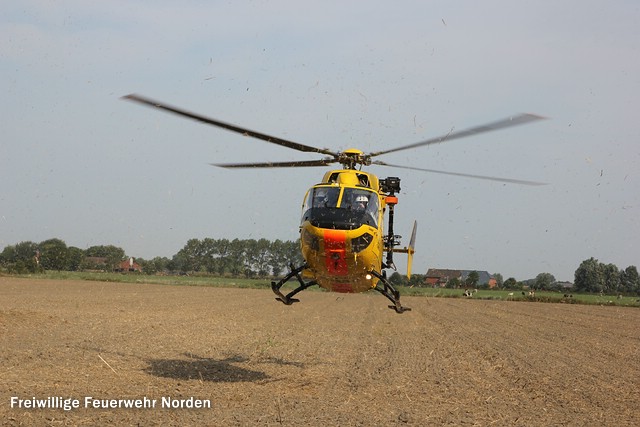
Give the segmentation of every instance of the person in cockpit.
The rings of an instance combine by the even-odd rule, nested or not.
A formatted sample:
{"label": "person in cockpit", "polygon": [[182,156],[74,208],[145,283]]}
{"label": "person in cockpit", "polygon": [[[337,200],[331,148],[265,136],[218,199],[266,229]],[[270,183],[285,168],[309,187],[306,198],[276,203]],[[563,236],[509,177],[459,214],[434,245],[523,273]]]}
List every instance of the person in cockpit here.
{"label": "person in cockpit", "polygon": [[326,207],[328,202],[328,198],[327,191],[328,190],[320,188],[322,189],[316,189],[314,193],[313,203],[313,207]]}
{"label": "person in cockpit", "polygon": [[356,210],[360,210],[364,211],[366,208],[369,201],[368,197],[364,195],[359,195],[358,197],[357,195],[355,202],[354,207]]}

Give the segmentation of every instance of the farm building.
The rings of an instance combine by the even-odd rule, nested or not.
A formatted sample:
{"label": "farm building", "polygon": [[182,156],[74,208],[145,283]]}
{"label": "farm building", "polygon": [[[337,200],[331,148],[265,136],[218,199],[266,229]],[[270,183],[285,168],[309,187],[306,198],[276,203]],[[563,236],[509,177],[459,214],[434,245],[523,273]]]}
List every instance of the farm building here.
{"label": "farm building", "polygon": [[489,289],[495,287],[497,283],[495,279],[487,271],[475,270],[463,270],[441,269],[429,269],[426,274],[425,282],[427,286],[438,287],[442,287],[446,286],[447,282],[452,279],[458,279],[462,284],[466,280],[470,273],[474,271],[478,273],[479,278],[478,285],[488,285]]}
{"label": "farm building", "polygon": [[124,272],[142,272],[142,267],[134,261],[134,258],[129,258],[128,260],[124,260],[122,261],[116,266],[115,271]]}
{"label": "farm building", "polygon": [[[114,264],[109,262],[109,258],[105,257],[86,257],[84,261],[84,269],[87,271],[111,271],[111,268]],[[133,258],[128,259],[117,262],[113,268],[113,271],[120,272],[142,272],[142,266],[135,262]]]}

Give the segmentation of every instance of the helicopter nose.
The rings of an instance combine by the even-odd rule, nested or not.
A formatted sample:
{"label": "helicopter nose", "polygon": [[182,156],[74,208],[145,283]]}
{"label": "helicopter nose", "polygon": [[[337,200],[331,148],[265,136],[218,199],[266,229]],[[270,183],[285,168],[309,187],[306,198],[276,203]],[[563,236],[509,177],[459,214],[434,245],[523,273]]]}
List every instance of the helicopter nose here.
{"label": "helicopter nose", "polygon": [[324,231],[325,255],[325,263],[328,273],[335,275],[348,275],[348,269],[346,259],[346,242],[347,238],[346,231],[342,230],[325,229]]}

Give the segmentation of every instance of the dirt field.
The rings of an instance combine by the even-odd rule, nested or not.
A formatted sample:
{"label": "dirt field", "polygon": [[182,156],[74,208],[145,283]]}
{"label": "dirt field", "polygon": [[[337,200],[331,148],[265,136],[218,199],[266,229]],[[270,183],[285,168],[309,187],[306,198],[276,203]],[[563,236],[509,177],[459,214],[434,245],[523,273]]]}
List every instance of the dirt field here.
{"label": "dirt field", "polygon": [[[400,315],[388,309],[386,299],[376,294],[345,295],[316,292],[301,293],[301,303],[288,307],[275,301],[271,291],[86,282],[41,281],[0,277],[0,419],[3,425],[319,425],[372,425],[628,426],[640,424],[640,309],[630,308],[409,297],[402,299],[413,311]],[[45,400],[57,397],[78,400],[79,409],[37,409],[12,407],[12,398]],[[105,399],[134,400],[154,408],[106,409],[91,407]],[[211,408],[162,408],[162,397],[176,400],[210,402]]]}

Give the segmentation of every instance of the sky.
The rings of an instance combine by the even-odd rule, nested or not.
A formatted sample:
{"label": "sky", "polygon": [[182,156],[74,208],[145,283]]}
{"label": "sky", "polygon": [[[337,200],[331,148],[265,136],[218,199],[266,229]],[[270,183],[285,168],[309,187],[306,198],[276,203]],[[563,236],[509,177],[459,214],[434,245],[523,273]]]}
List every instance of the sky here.
{"label": "sky", "polygon": [[[248,128],[309,145],[338,151],[353,147],[369,152],[389,149],[523,113],[539,114],[548,120],[378,157],[385,163],[544,182],[545,186],[524,186],[378,166],[367,169],[381,177],[400,176],[402,189],[395,212],[395,230],[407,245],[414,219],[419,223],[413,272],[425,273],[428,268],[483,270],[524,281],[544,272],[571,282],[581,261],[593,257],[621,268],[640,265],[640,135],[640,4],[636,1],[396,1],[152,1],[10,0],[0,4],[0,124],[0,249],[21,242],[60,238],[70,246],[118,245],[133,257],[174,256],[191,238],[297,240],[303,196],[329,168],[234,170],[213,167],[209,163],[308,160],[323,157],[273,145],[122,100],[123,95],[135,93]],[[400,273],[407,269],[401,254],[396,260]]]}

